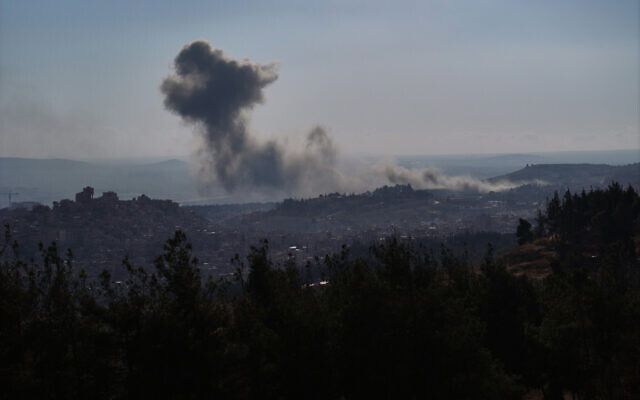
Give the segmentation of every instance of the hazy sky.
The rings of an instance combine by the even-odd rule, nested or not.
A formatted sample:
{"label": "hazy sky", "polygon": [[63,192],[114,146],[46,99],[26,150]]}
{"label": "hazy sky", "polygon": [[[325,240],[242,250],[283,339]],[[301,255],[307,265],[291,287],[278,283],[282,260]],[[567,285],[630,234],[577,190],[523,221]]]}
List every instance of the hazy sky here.
{"label": "hazy sky", "polygon": [[159,85],[171,72],[173,59],[185,44],[204,38],[231,56],[261,63],[278,62],[279,79],[265,89],[266,102],[255,109],[250,127],[260,138],[280,137],[295,141],[317,123],[326,127],[343,153],[427,154],[640,148],[638,0],[512,1],[304,1],[88,1],[51,1],[7,0],[0,2],[0,156],[70,157],[74,158],[188,155],[195,144],[193,130],[163,108]]}

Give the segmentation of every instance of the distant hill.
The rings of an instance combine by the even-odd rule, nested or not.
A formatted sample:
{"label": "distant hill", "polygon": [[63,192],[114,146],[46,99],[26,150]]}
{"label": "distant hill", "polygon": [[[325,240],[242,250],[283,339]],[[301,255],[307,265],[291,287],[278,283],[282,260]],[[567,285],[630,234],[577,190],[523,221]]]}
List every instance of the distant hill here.
{"label": "distant hill", "polygon": [[[124,200],[143,194],[154,198],[171,199],[185,205],[220,204],[275,201],[281,200],[290,194],[251,192],[226,193],[221,187],[211,186],[206,194],[199,193],[197,178],[191,173],[189,163],[180,159],[75,161],[64,159],[37,159],[8,157],[0,159],[0,193],[18,192],[13,201],[33,201],[47,204],[65,198],[73,198],[74,194],[83,187],[89,185],[95,188],[97,194],[107,191],[116,191]],[[544,180],[555,186],[578,188],[603,185],[612,180],[640,185],[640,163],[617,166],[615,160],[638,160],[634,151],[618,151],[620,152],[518,154],[451,156],[403,156],[396,159],[399,164],[409,168],[437,167],[449,175],[469,175],[479,179],[524,181],[531,180]],[[376,160],[353,164],[345,163],[341,168],[354,174],[370,172]],[[574,163],[574,160],[585,159],[604,160],[607,164]],[[0,194],[0,208],[8,206],[8,196]],[[376,186],[385,182],[375,182]],[[528,164],[529,168],[521,168]]]}
{"label": "distant hill", "polygon": [[508,174],[497,176],[488,180],[492,182],[505,181],[519,182],[539,180],[543,181],[553,186],[569,187],[574,190],[578,190],[592,186],[605,186],[611,182],[616,181],[624,185],[630,184],[636,186],[640,186],[640,163],[628,164],[630,165],[616,166],[601,164],[539,164],[529,165],[524,168]]}
{"label": "distant hill", "polygon": [[494,154],[437,155],[420,155],[396,157],[396,163],[408,168],[437,167],[447,174],[454,175],[469,175],[477,178],[484,179],[499,175],[506,174],[521,168],[528,164],[594,164],[625,165],[640,162],[640,149],[627,149],[623,150],[595,151],[568,151],[532,153]]}
{"label": "distant hill", "polygon": [[[20,193],[14,200],[19,201],[36,201],[47,204],[63,198],[72,198],[77,191],[87,185],[93,186],[97,193],[108,191],[117,191],[124,199],[146,194],[155,198],[162,198],[183,201],[197,200],[199,196],[194,177],[190,174],[188,162],[174,159],[150,163],[141,163],[89,162],[59,159],[0,158],[0,193],[11,191]],[[7,205],[7,198],[0,196],[0,208]]]}
{"label": "distant hill", "polygon": [[205,204],[241,203],[274,200],[268,196],[264,196],[260,193],[228,193],[221,187],[209,186],[205,194],[199,191],[197,178],[191,171],[191,167],[187,161],[176,159],[146,161],[142,160],[114,160],[80,161],[55,159],[4,158],[0,157],[0,208],[8,206],[8,197],[2,193],[18,191],[19,195],[14,197],[13,201],[34,201],[46,204],[66,198],[73,198],[76,193],[85,186],[93,186],[97,194],[107,191],[115,191],[125,200],[144,194],[156,199],[170,199],[180,203],[194,205]]}

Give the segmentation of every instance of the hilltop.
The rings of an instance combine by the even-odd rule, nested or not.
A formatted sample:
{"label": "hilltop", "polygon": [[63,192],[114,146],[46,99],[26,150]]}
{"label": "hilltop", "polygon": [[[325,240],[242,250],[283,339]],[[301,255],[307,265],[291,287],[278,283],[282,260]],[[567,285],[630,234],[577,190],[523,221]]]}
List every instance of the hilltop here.
{"label": "hilltop", "polygon": [[[90,185],[100,191],[116,191],[124,198],[132,198],[144,193],[155,198],[170,198],[176,201],[184,201],[198,198],[195,180],[189,172],[188,162],[174,159],[156,162],[81,161],[62,159],[0,158],[0,192],[18,192],[17,201],[36,201],[46,204],[72,196],[79,187]],[[0,200],[0,208],[8,204],[3,196]]]}
{"label": "hilltop", "polygon": [[630,184],[636,186],[640,186],[640,163],[635,163],[621,166],[616,166],[605,164],[532,164],[514,172],[489,179],[490,182],[509,181],[513,182],[542,181],[552,186],[567,187],[577,190],[584,188],[595,187],[604,187],[613,181],[617,181],[624,185]]}

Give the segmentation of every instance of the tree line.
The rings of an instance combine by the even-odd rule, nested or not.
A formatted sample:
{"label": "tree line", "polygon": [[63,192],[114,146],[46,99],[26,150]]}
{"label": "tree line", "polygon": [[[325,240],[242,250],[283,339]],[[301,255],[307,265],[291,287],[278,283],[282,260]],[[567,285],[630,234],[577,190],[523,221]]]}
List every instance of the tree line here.
{"label": "tree line", "polygon": [[0,384],[4,398],[101,399],[144,398],[191,399],[209,398],[260,399],[314,398],[323,399],[421,398],[438,399],[518,399],[535,392],[546,399],[559,399],[567,393],[578,399],[631,399],[640,397],[640,281],[638,255],[640,200],[635,190],[614,184],[607,189],[553,197],[530,229],[519,228],[517,234],[556,251],[552,273],[542,281],[511,274],[489,244],[484,260],[476,266],[444,246],[434,253],[393,237],[371,246],[368,257],[353,257],[347,248],[302,266],[293,259],[278,265],[271,260],[267,240],[251,248],[247,260],[233,259],[237,271],[233,279],[216,279],[202,275],[185,234],[179,230],[166,243],[152,270],[122,262],[128,278],[120,283],[104,271],[99,280],[91,280],[74,264],[71,250],[63,254],[55,244],[40,247],[40,260],[21,260],[18,244],[12,241],[10,228],[0,249]]}

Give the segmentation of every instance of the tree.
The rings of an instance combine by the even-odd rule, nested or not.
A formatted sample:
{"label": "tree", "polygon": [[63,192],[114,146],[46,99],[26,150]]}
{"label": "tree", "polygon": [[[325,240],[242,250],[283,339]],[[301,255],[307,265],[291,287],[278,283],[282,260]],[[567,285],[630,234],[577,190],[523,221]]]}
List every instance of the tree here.
{"label": "tree", "polygon": [[520,218],[516,233],[519,246],[533,241],[533,233],[531,229],[532,225],[525,219]]}

